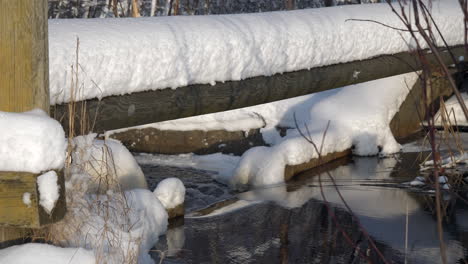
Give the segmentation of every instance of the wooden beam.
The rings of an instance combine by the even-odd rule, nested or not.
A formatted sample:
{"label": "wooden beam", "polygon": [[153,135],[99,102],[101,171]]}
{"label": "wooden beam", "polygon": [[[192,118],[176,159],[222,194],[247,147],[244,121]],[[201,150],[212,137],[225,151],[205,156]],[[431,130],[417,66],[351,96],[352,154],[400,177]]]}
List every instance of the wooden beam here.
{"label": "wooden beam", "polygon": [[[63,218],[66,212],[65,205],[65,186],[63,173],[57,173],[58,177],[58,182],[60,189],[60,196],[55,206],[50,215],[45,211],[39,203],[39,194],[37,180],[38,174],[15,172],[0,172],[0,225],[6,225],[13,227],[39,228],[43,226],[57,221]],[[29,200],[30,204],[24,202],[25,198]]]}
{"label": "wooden beam", "polygon": [[17,112],[21,112],[30,110],[34,108],[40,108],[47,112],[49,111],[48,60],[48,41],[47,0],[0,0],[0,98],[0,111]]}
{"label": "wooden beam", "polygon": [[[239,81],[230,81],[212,86],[208,84],[202,85],[192,85],[175,89],[166,89],[154,91],[142,92],[121,96],[112,96],[104,98],[100,101],[96,99],[86,101],[85,108],[90,121],[95,122],[94,131],[100,133],[109,130],[134,126],[223,111],[261,104],[318,92],[410,72],[420,69],[418,61],[411,53],[406,52],[393,55],[387,55],[365,60],[327,66],[270,76],[255,77]],[[62,121],[65,129],[67,122],[66,115],[67,105],[58,105],[52,108],[56,118]],[[452,51],[456,57],[464,55],[464,47],[454,47]],[[448,65],[453,64],[448,53],[443,51],[444,60]],[[435,65],[435,58],[429,54],[429,58]],[[82,112],[78,108],[77,113]]]}
{"label": "wooden beam", "polygon": [[[47,0],[0,0],[0,111],[15,112],[21,112],[39,108],[49,113],[49,93],[48,40]],[[65,213],[64,181],[63,174],[59,176],[61,187],[61,196],[52,214],[48,215],[38,203],[38,193],[36,179],[38,175],[24,172],[0,172],[0,246],[7,245],[9,241],[17,241],[29,233],[24,227],[31,228],[38,228],[44,225],[61,219]],[[29,196],[32,204],[26,205],[23,201],[23,196],[26,192]]]}

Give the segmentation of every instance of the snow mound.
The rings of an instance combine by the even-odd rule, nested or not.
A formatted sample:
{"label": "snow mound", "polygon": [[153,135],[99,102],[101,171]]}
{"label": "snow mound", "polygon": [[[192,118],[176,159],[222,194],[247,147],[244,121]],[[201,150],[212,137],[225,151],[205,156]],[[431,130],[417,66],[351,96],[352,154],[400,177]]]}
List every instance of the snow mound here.
{"label": "snow mound", "polygon": [[[78,100],[167,88],[174,88],[195,84],[213,84],[219,82],[240,80],[257,76],[263,76],[364,59],[386,54],[393,54],[409,50],[410,34],[372,23],[345,21],[349,19],[369,19],[399,28],[404,26],[386,4],[354,5],[325,8],[251,14],[196,16],[159,17],[132,19],[59,19],[49,21],[50,86],[51,104],[60,104],[70,100],[71,65],[75,64],[76,38],[80,40],[79,60],[80,64],[79,75],[82,89],[79,93]],[[433,17],[450,46],[463,44],[463,16],[457,1],[434,1],[432,8]],[[437,45],[443,46],[441,40],[437,38]],[[360,72],[356,69],[356,78]]]}
{"label": "snow mound", "polygon": [[49,215],[54,208],[56,203],[59,198],[59,191],[60,187],[58,185],[58,177],[55,171],[50,171],[38,177],[37,180],[38,187],[40,199],[39,203],[45,210]]}
{"label": "snow mound", "polygon": [[[355,155],[365,156],[379,154],[383,156],[400,151],[401,146],[395,141],[389,126],[391,120],[408,94],[409,88],[417,81],[417,74],[410,73],[328,91],[305,96],[295,99],[275,103],[278,109],[274,113],[278,114],[279,109],[283,109],[281,118],[262,129],[262,133],[265,140],[272,147],[256,147],[249,150],[243,155],[232,177],[218,179],[236,187],[244,185],[259,186],[277,184],[284,181],[284,170],[287,165],[298,165],[319,157],[314,147],[303,138],[295,127],[294,115],[300,128],[307,135],[309,130],[312,139],[322,151],[322,155],[346,150],[354,147],[353,151]],[[280,137],[275,129],[278,125],[290,128],[285,137]],[[255,110],[260,114],[266,116],[266,120],[271,120],[274,116],[258,106]],[[330,122],[323,145],[321,143],[328,122]]]}
{"label": "snow mound", "polygon": [[141,169],[128,149],[124,146],[119,141],[111,139],[105,140],[96,140],[96,134],[89,134],[91,135],[75,137],[72,142],[74,149],[72,154],[73,162],[91,176],[92,180],[89,184],[88,191],[93,192],[101,188],[107,188],[115,185],[124,190],[139,188],[147,189],[147,182]]}
{"label": "snow mound", "polygon": [[57,121],[51,118],[41,110],[37,109],[32,111],[21,113],[0,112],[0,171],[12,171],[38,173],[51,170],[58,170],[63,167],[65,159],[66,141],[63,129]]}
{"label": "snow mound", "polygon": [[132,155],[118,141],[97,141],[94,134],[73,139],[74,152],[71,167],[71,176],[67,177],[66,182],[67,213],[65,219],[51,226],[49,232],[53,241],[62,246],[69,247],[80,247],[93,250],[97,260],[105,259],[108,264],[133,263],[154,263],[148,253],[158,240],[158,237],[166,232],[168,223],[168,216],[165,208],[153,193],[146,189],[138,189],[137,185],[143,183],[130,183],[144,178]]}
{"label": "snow mound", "polygon": [[97,263],[95,258],[93,252],[80,248],[61,248],[46,244],[29,243],[24,245],[14,246],[0,250],[0,263],[9,264],[7,263],[24,264],[35,264],[39,263],[56,264],[93,264]]}
{"label": "snow mound", "polygon": [[155,195],[166,209],[171,209],[176,207],[184,203],[185,195],[186,190],[181,180],[177,178],[169,178],[165,179],[159,183],[154,191]]}

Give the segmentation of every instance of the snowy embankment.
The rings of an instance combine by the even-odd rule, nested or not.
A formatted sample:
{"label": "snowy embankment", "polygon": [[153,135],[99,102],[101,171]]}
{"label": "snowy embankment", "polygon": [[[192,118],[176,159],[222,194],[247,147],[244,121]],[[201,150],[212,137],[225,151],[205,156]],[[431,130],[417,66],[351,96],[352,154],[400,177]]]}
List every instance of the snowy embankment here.
{"label": "snowy embankment", "polygon": [[[313,140],[322,150],[322,155],[343,151],[354,147],[353,152],[357,155],[386,155],[400,151],[401,146],[395,141],[389,126],[390,122],[418,78],[416,73],[410,73],[314,94],[247,108],[148,125],[167,129],[180,130],[187,124],[189,128],[196,127],[203,130],[206,124],[212,129],[214,121],[218,120],[217,129],[233,130],[234,129],[247,131],[257,125],[255,122],[242,122],[249,114],[253,120],[261,120],[264,127],[260,130],[264,139],[272,147],[255,147],[246,152],[240,159],[229,158],[226,168],[213,168],[217,171],[221,171],[217,180],[227,183],[234,187],[241,185],[250,185],[257,186],[275,184],[284,182],[284,173],[286,165],[299,165],[318,157],[318,153],[314,149],[299,133],[295,127],[294,114],[300,127],[306,133],[306,126]],[[221,161],[225,160],[217,154],[206,159],[187,157],[194,166],[210,170]],[[277,131],[277,127],[289,128],[283,138]],[[151,156],[139,156],[139,162],[147,162],[151,160]],[[324,143],[321,145],[323,134],[330,120],[330,125],[327,131]],[[241,122],[235,122],[236,117],[240,117]],[[229,122],[222,122],[222,120],[232,120]]]}
{"label": "snowy embankment", "polygon": [[[70,66],[75,63],[76,39],[80,38],[79,53],[79,81],[81,89],[77,99],[101,98],[107,96],[157,89],[182,87],[191,84],[203,84],[245,79],[256,76],[263,76],[364,59],[384,54],[392,54],[408,50],[409,35],[374,23],[350,21],[346,19],[366,19],[375,20],[399,28],[404,26],[386,4],[373,4],[254,14],[167,17],[128,19],[49,20],[49,27],[51,104],[58,104],[69,101],[72,75]],[[433,1],[432,15],[450,45],[463,44],[463,16],[457,1]]]}

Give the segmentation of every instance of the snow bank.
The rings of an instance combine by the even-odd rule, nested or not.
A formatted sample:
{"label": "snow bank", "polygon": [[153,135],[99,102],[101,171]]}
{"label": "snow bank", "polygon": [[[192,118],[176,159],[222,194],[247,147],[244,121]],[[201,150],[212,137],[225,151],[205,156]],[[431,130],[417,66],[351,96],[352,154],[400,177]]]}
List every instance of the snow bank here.
{"label": "snow bank", "polygon": [[[256,186],[276,184],[284,181],[284,170],[287,165],[298,165],[318,157],[318,153],[299,133],[296,129],[290,129],[285,137],[281,138],[276,131],[276,125],[295,128],[293,116],[295,113],[301,129],[305,132],[307,128],[313,141],[322,149],[322,155],[343,151],[352,147],[354,154],[363,156],[380,154],[385,155],[400,151],[400,146],[395,140],[389,127],[390,122],[408,93],[409,89],[415,82],[417,78],[416,73],[411,73],[342,88],[302,97],[296,105],[287,107],[288,111],[278,121],[273,128],[270,123],[262,131],[264,137],[273,147],[260,147],[252,148],[243,155],[233,176],[226,181],[234,186],[243,185],[252,185]],[[323,135],[328,122],[330,121],[325,140],[321,146]],[[260,114],[268,114],[259,110]]]}
{"label": "snow bank", "polygon": [[183,204],[185,197],[185,192],[186,190],[184,185],[180,179],[176,178],[169,178],[165,179],[159,183],[154,191],[154,193],[159,200],[166,209],[171,209]]}
{"label": "snow bank", "polygon": [[93,253],[90,251],[80,248],[61,248],[46,244],[41,244],[30,243],[18,246],[14,246],[0,250],[0,263],[7,264],[11,263],[18,264],[35,264],[39,263],[56,264],[93,264],[97,263]]}
{"label": "snow bank", "polygon": [[36,109],[32,111],[21,113],[0,112],[0,171],[18,171],[36,173],[51,170],[58,170],[63,167],[65,159],[66,142],[63,129],[57,121],[49,117],[44,111]]}
{"label": "snow bank", "polygon": [[105,140],[96,140],[96,134],[89,134],[91,135],[75,137],[72,142],[74,149],[72,155],[73,161],[79,168],[91,176],[92,180],[88,184],[88,191],[95,193],[98,189],[113,188],[118,185],[118,189],[128,190],[138,188],[147,189],[147,182],[141,169],[131,154],[126,147],[122,145],[119,141],[111,139]]}
{"label": "snow bank", "polygon": [[59,191],[60,187],[58,185],[58,177],[55,171],[51,171],[42,175],[37,178],[37,183],[39,192],[40,202],[39,200],[40,205],[44,208],[47,213],[50,214],[54,208],[56,203],[59,198]]}
{"label": "snow bank", "polygon": [[[384,54],[392,54],[408,50],[409,35],[374,23],[344,21],[355,18],[375,20],[396,27],[403,27],[401,23],[386,4],[372,4],[254,14],[164,17],[132,19],[49,20],[50,88],[52,105],[66,102],[70,99],[71,65],[75,63],[76,37],[80,38],[80,80],[83,84],[78,99],[102,98],[106,96],[166,88],[175,88],[192,84],[203,84],[243,79],[255,76],[269,75],[364,59]],[[433,1],[433,17],[450,45],[463,44],[463,16],[457,1]]]}
{"label": "snow bank", "polygon": [[[284,169],[286,165],[298,165],[318,157],[312,145],[305,141],[295,128],[294,113],[303,131],[308,128],[314,142],[320,146],[323,134],[329,120],[330,126],[326,135],[326,139],[322,147],[322,155],[345,150],[354,147],[354,154],[364,156],[380,154],[386,155],[400,151],[401,146],[396,142],[391,132],[389,124],[407,95],[409,90],[417,80],[417,74],[410,73],[318,93],[246,108],[219,113],[171,121],[172,130],[187,122],[192,123],[197,123],[200,128],[204,127],[204,120],[210,120],[226,118],[235,121],[235,117],[255,113],[255,118],[260,117],[265,122],[261,132],[264,139],[272,147],[255,147],[246,152],[241,158],[218,154],[209,155],[204,157],[190,154],[167,157],[160,155],[137,155],[138,162],[145,163],[176,164],[220,172],[215,176],[216,180],[233,186],[248,185],[260,186],[280,183],[284,181]],[[225,122],[221,122],[232,129],[243,130],[250,129],[251,122],[247,122],[244,127],[241,123],[235,123],[236,127]],[[277,127],[287,128],[286,136],[282,137],[278,132]]]}
{"label": "snow bank", "polygon": [[[449,119],[450,123],[453,126],[457,125],[460,126],[468,126],[468,120],[466,120],[462,109],[455,95],[454,95],[448,99],[445,103],[446,108]],[[435,124],[439,126],[443,126],[444,122],[442,116],[441,110],[439,110],[435,117]],[[461,94],[466,106],[467,105],[468,107],[468,94],[464,92],[462,93]],[[448,121],[446,124],[449,125]]]}

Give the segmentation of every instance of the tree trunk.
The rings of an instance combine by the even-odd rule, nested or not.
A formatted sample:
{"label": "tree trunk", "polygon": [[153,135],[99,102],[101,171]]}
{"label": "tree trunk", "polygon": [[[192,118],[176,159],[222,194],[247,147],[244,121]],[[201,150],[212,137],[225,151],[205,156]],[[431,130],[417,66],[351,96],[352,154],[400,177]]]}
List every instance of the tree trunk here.
{"label": "tree trunk", "polygon": [[112,8],[114,15],[116,18],[119,17],[118,8],[118,0],[112,0]]}
{"label": "tree trunk", "polygon": [[157,0],[152,0],[151,5],[151,9],[150,16],[155,16],[157,8]]}
{"label": "tree trunk", "polygon": [[174,13],[174,15],[179,15],[179,0],[175,0]]}
{"label": "tree trunk", "polygon": [[172,12],[173,0],[167,0],[166,5],[166,14],[167,16],[171,16]]}
{"label": "tree trunk", "polygon": [[139,6],[138,0],[132,0],[132,17],[140,17]]}

